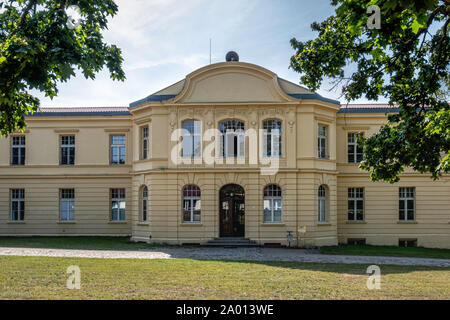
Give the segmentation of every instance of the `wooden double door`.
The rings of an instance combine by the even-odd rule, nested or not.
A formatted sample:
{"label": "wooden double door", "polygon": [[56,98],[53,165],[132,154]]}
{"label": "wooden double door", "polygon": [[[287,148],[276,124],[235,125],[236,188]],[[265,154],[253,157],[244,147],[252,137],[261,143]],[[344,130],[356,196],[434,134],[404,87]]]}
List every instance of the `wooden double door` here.
{"label": "wooden double door", "polygon": [[220,237],[245,237],[245,194],[244,190],[241,186],[234,184],[223,186],[220,192],[219,200],[220,212]]}

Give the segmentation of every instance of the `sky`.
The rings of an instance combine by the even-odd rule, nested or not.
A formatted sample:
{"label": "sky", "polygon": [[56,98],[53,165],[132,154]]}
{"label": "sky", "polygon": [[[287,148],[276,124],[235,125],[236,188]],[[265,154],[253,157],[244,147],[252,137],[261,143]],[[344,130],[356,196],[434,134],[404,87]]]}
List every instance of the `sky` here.
{"label": "sky", "polygon": [[[42,107],[79,107],[128,106],[131,102],[136,101],[179,81],[194,70],[209,64],[210,60],[210,38],[212,43],[212,63],[223,62],[227,52],[232,50],[238,53],[241,61],[259,65],[272,71],[282,78],[298,84],[301,76],[289,68],[290,58],[294,53],[289,41],[295,36],[298,40],[311,40],[317,35],[309,28],[313,21],[322,21],[335,12],[329,0],[115,0],[119,8],[118,14],[109,21],[108,30],[104,32],[105,41],[121,48],[124,60],[123,66],[127,79],[123,82],[114,81],[109,78],[109,73],[105,69],[97,75],[95,80],[87,80],[81,74],[58,86],[59,94],[52,100],[38,93]],[[325,83],[317,93],[329,98],[338,99],[340,94],[339,90],[329,91],[331,85]]]}

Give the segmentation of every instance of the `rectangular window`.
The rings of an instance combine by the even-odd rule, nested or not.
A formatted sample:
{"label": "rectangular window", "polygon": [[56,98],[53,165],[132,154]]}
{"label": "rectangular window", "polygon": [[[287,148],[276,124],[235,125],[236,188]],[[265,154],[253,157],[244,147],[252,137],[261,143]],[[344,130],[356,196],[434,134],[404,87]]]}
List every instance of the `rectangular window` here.
{"label": "rectangular window", "polygon": [[415,188],[411,187],[401,187],[403,188],[399,188],[399,220],[402,221],[414,221],[415,219]]}
{"label": "rectangular window", "polygon": [[126,206],[125,193],[125,189],[112,189],[110,190],[111,204],[111,221],[125,221],[125,212]]}
{"label": "rectangular window", "polygon": [[13,136],[12,138],[11,151],[11,164],[14,165],[25,165],[25,136]]}
{"label": "rectangular window", "polygon": [[327,158],[327,129],[325,126],[319,125],[318,128],[318,157],[321,158]]}
{"label": "rectangular window", "polygon": [[12,189],[10,194],[11,198],[11,221],[24,221],[25,205],[25,190],[23,189]]}
{"label": "rectangular window", "polygon": [[417,247],[417,239],[399,239],[399,247]]}
{"label": "rectangular window", "polygon": [[60,220],[63,221],[72,221],[74,220],[75,198],[75,193],[74,189],[61,189],[60,192]]}
{"label": "rectangular window", "polygon": [[63,165],[74,165],[75,159],[75,136],[61,136],[60,139],[60,146],[61,150],[60,159],[60,164]]}
{"label": "rectangular window", "polygon": [[110,145],[111,152],[110,164],[125,164],[126,151],[125,144],[126,138],[125,140],[125,135],[117,135],[115,136],[111,136],[110,139],[111,147]]}
{"label": "rectangular window", "polygon": [[366,239],[353,239],[349,238],[348,240],[347,238],[347,244],[350,245],[366,245]]}
{"label": "rectangular window", "polygon": [[357,141],[358,137],[362,135],[361,133],[348,133],[348,163],[358,163],[362,161],[363,152],[362,148],[358,146]]}
{"label": "rectangular window", "polygon": [[149,151],[149,128],[147,127],[143,127],[142,130],[142,153],[141,158],[142,160],[146,160],[148,159]]}
{"label": "rectangular window", "polygon": [[364,188],[348,188],[348,220],[351,221],[363,221],[364,219]]}
{"label": "rectangular window", "polygon": [[201,133],[201,122],[194,120],[188,120],[183,122],[182,127],[183,127],[182,146],[182,156],[185,157],[196,158],[200,158],[202,150]]}

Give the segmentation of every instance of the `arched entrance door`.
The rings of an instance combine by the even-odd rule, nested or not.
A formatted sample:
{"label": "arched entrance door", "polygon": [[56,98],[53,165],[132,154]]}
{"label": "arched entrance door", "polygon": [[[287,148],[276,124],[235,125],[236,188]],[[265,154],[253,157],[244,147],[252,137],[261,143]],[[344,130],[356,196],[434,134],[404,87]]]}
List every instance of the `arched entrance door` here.
{"label": "arched entrance door", "polygon": [[230,184],[221,188],[220,193],[219,205],[220,215],[219,213],[220,225],[220,237],[244,237],[245,233],[245,191],[241,186],[234,184]]}

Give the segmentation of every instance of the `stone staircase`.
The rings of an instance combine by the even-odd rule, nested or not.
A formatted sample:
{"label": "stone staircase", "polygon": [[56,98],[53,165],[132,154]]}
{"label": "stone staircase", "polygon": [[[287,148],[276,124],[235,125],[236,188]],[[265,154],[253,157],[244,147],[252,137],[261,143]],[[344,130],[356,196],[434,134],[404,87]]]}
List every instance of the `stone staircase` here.
{"label": "stone staircase", "polygon": [[213,240],[208,241],[204,246],[211,247],[238,248],[236,247],[257,247],[259,246],[256,242],[243,237],[222,237],[220,238],[216,238]]}

